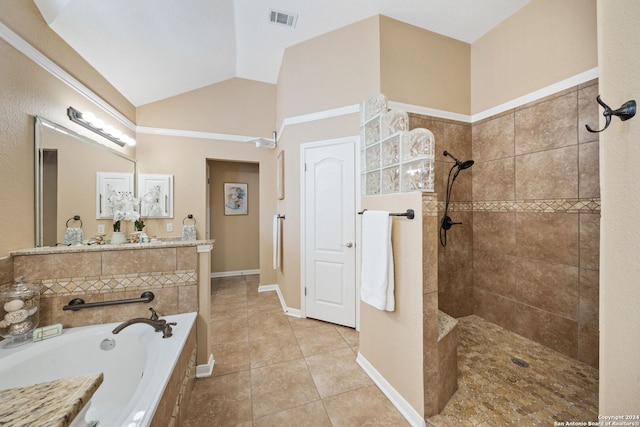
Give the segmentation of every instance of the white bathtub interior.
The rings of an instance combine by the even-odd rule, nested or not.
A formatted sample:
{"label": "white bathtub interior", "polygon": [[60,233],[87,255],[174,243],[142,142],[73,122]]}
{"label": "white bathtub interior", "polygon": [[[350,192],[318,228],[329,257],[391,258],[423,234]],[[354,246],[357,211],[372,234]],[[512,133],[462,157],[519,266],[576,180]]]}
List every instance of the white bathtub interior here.
{"label": "white bathtub interior", "polygon": [[[118,323],[64,329],[61,336],[11,349],[0,349],[0,390],[31,385],[63,378],[100,372],[104,373],[104,381],[92,398],[85,417],[86,422],[98,421],[97,426],[119,426],[136,427],[149,425],[195,321],[196,312],[162,317],[169,322],[176,322],[172,337],[163,340],[161,331],[157,333],[148,324],[133,324],[115,335],[111,332]],[[101,343],[105,340],[113,340],[115,344],[112,349],[101,349]]]}

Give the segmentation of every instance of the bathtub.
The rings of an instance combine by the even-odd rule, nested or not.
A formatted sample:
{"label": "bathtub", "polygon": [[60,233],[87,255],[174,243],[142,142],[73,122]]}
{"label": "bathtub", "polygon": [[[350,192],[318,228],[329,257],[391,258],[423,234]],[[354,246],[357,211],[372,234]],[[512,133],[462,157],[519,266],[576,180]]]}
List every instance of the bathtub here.
{"label": "bathtub", "polygon": [[[80,420],[80,424],[102,427],[113,426],[140,427],[149,425],[195,321],[196,312],[162,317],[169,322],[178,322],[173,328],[173,337],[162,339],[162,332],[157,333],[147,324],[133,324],[115,335],[111,332],[119,323],[106,324],[65,329],[60,336],[10,349],[0,348],[0,390],[30,385],[67,377],[103,372],[104,380],[92,398],[88,410],[83,411],[86,424]],[[110,349],[101,349],[110,347],[111,341],[104,340],[112,340],[116,344]]]}

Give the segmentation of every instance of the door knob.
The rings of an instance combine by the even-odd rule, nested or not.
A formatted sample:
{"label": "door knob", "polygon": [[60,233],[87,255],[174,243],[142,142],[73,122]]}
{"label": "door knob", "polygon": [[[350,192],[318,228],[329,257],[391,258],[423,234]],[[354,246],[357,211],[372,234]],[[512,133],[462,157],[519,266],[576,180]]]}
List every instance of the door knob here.
{"label": "door knob", "polygon": [[348,248],[350,248],[354,245],[353,244],[352,242],[348,242],[344,245]]}

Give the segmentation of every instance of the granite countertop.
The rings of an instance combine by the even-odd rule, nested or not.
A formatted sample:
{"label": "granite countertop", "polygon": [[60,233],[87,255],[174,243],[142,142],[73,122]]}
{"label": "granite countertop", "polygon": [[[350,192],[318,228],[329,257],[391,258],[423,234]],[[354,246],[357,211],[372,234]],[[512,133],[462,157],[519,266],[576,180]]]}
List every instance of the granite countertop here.
{"label": "granite countertop", "polygon": [[96,373],[88,375],[66,378],[24,387],[19,387],[0,391],[0,424],[9,427],[35,426],[48,427],[68,427],[88,402],[103,381],[103,373]]}
{"label": "granite countertop", "polygon": [[102,251],[132,250],[158,248],[183,247],[206,245],[213,245],[216,240],[193,240],[189,241],[175,240],[159,240],[146,243],[103,244],[63,246],[51,246],[31,248],[12,252],[9,254],[12,256],[29,255],[37,255],[63,253]]}

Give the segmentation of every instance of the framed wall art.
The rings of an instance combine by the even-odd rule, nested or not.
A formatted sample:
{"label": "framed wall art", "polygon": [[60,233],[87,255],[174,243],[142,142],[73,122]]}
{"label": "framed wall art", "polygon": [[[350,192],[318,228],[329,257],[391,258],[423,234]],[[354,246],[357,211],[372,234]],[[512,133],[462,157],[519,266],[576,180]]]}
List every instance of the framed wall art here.
{"label": "framed wall art", "polygon": [[247,197],[248,195],[247,183],[224,183],[224,215],[248,215]]}

